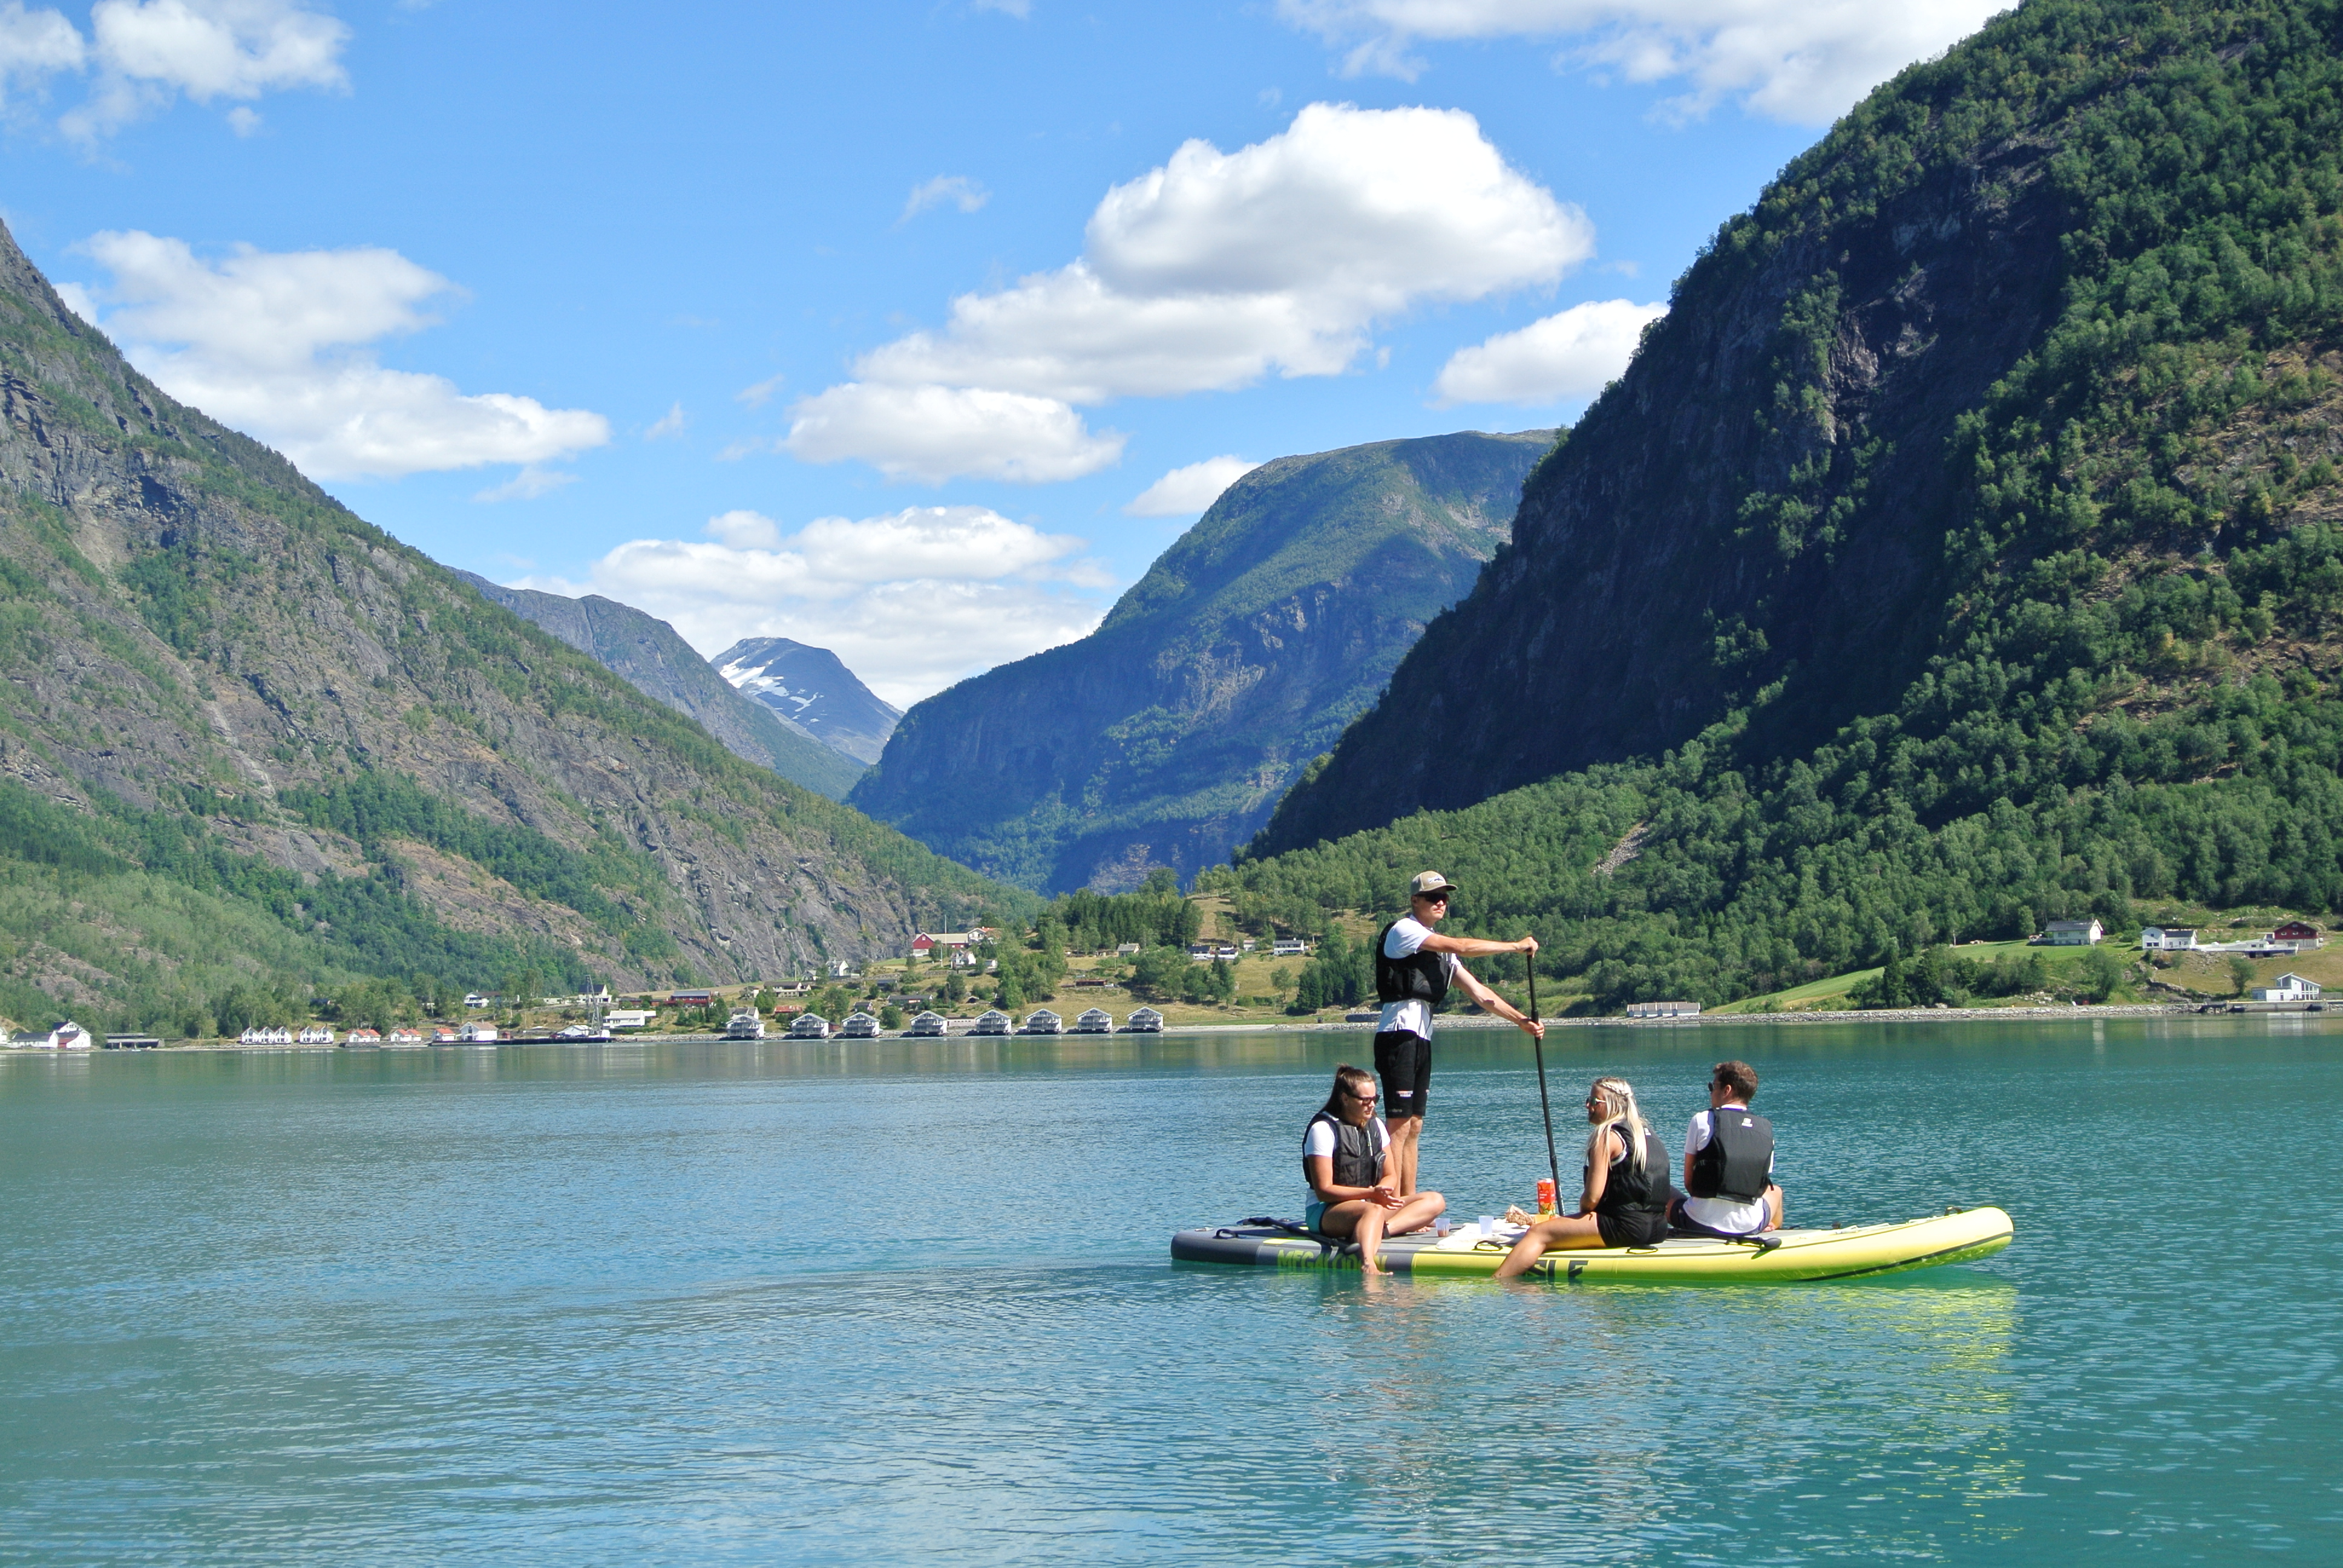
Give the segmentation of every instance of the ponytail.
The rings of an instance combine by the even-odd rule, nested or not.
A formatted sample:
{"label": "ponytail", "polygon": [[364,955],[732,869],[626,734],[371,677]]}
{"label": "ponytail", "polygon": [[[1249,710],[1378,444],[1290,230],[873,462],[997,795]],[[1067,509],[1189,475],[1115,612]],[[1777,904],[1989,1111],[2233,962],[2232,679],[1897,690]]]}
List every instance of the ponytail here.
{"label": "ponytail", "polygon": [[1319,1113],[1332,1116],[1341,1121],[1342,1101],[1346,1084],[1354,1091],[1362,1085],[1372,1089],[1375,1082],[1373,1073],[1353,1065],[1346,1063],[1337,1066],[1330,1093]]}
{"label": "ponytail", "polygon": [[1622,1130],[1625,1138],[1628,1163],[1640,1175],[1644,1171],[1647,1129],[1631,1085],[1622,1079],[1607,1077],[1596,1080],[1591,1091],[1604,1116],[1590,1135],[1589,1151],[1591,1162],[1602,1135],[1615,1127]]}

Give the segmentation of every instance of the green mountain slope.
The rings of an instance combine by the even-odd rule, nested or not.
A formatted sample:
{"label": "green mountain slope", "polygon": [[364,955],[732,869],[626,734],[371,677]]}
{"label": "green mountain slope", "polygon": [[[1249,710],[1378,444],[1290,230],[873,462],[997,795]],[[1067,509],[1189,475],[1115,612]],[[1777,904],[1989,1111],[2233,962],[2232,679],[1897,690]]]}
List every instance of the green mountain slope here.
{"label": "green mountain slope", "polygon": [[164,396],[72,313],[0,230],[0,1010],[21,1021],[66,1003],[88,1024],[168,1029],[231,1019],[255,997],[307,1000],[311,986],[373,981],[408,989],[606,978],[621,987],[688,975],[709,980],[781,974],[895,950],[915,928],[1031,904],[851,811],[732,756],[699,728],[348,513],[272,452]]}
{"label": "green mountain slope", "polygon": [[483,595],[602,663],[645,694],[698,722],[735,754],[833,799],[842,799],[863,770],[833,749],[789,729],[767,707],[742,695],[666,622],[597,594],[578,598],[502,586],[467,571],[455,574]]}
{"label": "green mountain slope", "polygon": [[2037,0],[1872,95],[1715,238],[1632,366],[1528,484],[1513,544],[1426,635],[1320,775],[1291,795],[1235,879],[1258,914],[1289,917],[1373,898],[1420,860],[1460,877],[1476,918],[1539,920],[1558,944],[1552,961],[1614,1001],[1677,990],[1718,1002],[1952,936],[2020,935],[2039,920],[2167,900],[2331,910],[2343,900],[2343,14],[2331,3],[2175,6]]}
{"label": "green mountain slope", "polygon": [[1154,865],[1190,874],[1223,858],[1260,825],[1285,785],[1367,705],[1428,619],[1461,594],[1506,536],[1522,478],[1552,444],[1551,430],[1497,436],[1473,433],[1386,442],[1272,462],[1239,479],[1121,600],[1090,638],[990,671],[914,707],[850,801],[960,861],[1030,887],[1056,891],[1136,887]]}

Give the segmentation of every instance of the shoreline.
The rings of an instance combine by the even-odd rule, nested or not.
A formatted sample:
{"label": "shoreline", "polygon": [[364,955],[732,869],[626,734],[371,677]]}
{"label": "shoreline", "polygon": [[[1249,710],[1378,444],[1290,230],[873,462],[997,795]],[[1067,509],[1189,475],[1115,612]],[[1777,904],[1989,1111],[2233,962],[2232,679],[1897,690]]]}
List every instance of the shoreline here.
{"label": "shoreline", "polygon": [[[1679,1030],[1712,1025],[1896,1022],[2043,1021],[2168,1017],[2305,1015],[2307,1009],[2300,1003],[2222,1003],[2237,1010],[2204,1014],[2205,1003],[2129,1003],[2124,1004],[1877,1010],[1808,1010],[1774,1013],[1711,1013],[1673,1019],[1571,1018],[1546,1020],[1549,1030],[1611,1028]],[[1176,1035],[1372,1033],[1375,1025],[1368,1021],[1307,1021],[1167,1024],[1161,1030],[1145,1033],[972,1036],[964,1032],[918,1038],[945,1040],[1125,1040]],[[721,1033],[627,1034],[602,1041],[503,1041],[447,1046],[362,1047],[366,1053],[504,1049],[518,1046],[600,1049],[627,1044],[727,1043]],[[239,1053],[347,1052],[347,1045],[246,1045],[234,1040],[166,1045],[162,1051]],[[1513,1030],[1516,1026],[1491,1016],[1441,1017],[1436,1030]],[[791,1042],[775,1034],[764,1040],[729,1042],[757,1045],[785,1043],[843,1044],[838,1040]],[[44,1056],[82,1056],[85,1052],[42,1050]],[[912,1038],[898,1033],[878,1037],[890,1042]],[[8,1054],[35,1054],[31,1049],[8,1048]],[[95,1048],[86,1054],[100,1054],[113,1048]]]}

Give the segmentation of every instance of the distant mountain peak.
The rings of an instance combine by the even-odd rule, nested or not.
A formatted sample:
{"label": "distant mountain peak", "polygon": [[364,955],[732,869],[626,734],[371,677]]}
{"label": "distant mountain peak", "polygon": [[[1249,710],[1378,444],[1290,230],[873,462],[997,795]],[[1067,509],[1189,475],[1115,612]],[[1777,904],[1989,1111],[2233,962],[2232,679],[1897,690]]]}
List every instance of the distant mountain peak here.
{"label": "distant mountain peak", "polygon": [[866,766],[876,761],[903,713],[873,694],[832,651],[779,636],[742,639],[711,660],[724,678],[744,695],[762,704],[798,731]]}
{"label": "distant mountain peak", "polygon": [[634,608],[597,594],[573,598],[536,590],[508,588],[460,569],[454,574],[491,601],[511,610],[606,666],[648,696],[698,721],[735,754],[835,799],[843,798],[862,767],[735,690],[669,624]]}
{"label": "distant mountain peak", "polygon": [[1091,636],[975,677],[917,705],[851,798],[855,805],[963,863],[1038,890],[1124,890],[1161,866],[1188,876],[1223,859],[1264,822],[1280,794],[1370,703],[1425,625],[1462,596],[1508,538],[1523,478],[1554,446],[1554,430],[1395,439],[1270,461],[1235,481],[1125,594]]}

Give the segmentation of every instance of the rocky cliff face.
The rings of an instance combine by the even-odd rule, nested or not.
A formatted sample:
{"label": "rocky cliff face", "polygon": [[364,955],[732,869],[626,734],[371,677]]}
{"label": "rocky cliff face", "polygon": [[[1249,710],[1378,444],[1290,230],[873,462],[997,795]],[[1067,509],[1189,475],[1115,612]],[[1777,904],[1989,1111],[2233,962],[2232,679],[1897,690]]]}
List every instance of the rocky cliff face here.
{"label": "rocky cliff face", "polygon": [[841,799],[862,771],[861,766],[786,723],[767,706],[749,699],[666,622],[597,594],[578,598],[505,587],[471,573],[458,570],[453,574],[482,594],[603,664],[646,695],[698,722],[736,755],[832,799]]}
{"label": "rocky cliff face", "polygon": [[[541,931],[622,987],[688,969],[704,979],[775,975],[896,949],[918,926],[954,922],[999,891],[864,818],[733,757],[693,725],[346,510],[272,452],[162,394],[75,316],[0,230],[0,826],[86,823],[159,887],[202,887],[205,907],[307,944],[283,961],[307,963],[322,941],[355,970],[398,963],[279,889],[259,903],[242,892],[286,868],[316,884],[371,876],[411,935],[527,910]],[[86,951],[65,952],[65,932],[17,931],[0,946],[0,970],[41,986],[63,975],[98,998],[171,966],[174,938],[126,904]],[[10,885],[29,890],[58,867],[98,876],[121,863],[29,829],[5,837]],[[399,858],[399,833],[437,839],[440,854]]]}
{"label": "rocky cliff face", "polygon": [[862,767],[876,762],[903,715],[876,696],[829,649],[811,647],[783,638],[743,638],[710,661],[727,681],[793,729]]}
{"label": "rocky cliff face", "polygon": [[[1527,486],[1513,540],[1459,605],[1434,623],[1394,674],[1388,697],[1354,727],[1323,769],[1283,801],[1259,847],[1275,852],[1383,823],[1419,809],[1457,807],[1567,769],[1662,751],[1764,696],[1756,742],[1774,751],[1806,746],[1852,715],[1891,706],[1938,643],[1945,623],[1937,578],[1943,540],[1964,499],[1946,461],[1956,423],[2037,344],[2059,308],[2070,207],[2050,171],[2062,146],[2053,126],[1994,137],[1840,214],[1816,213],[1765,244],[1738,244],[1755,220],[1738,220],[1685,276],[1624,377],[1600,398]],[[1794,178],[1768,192],[1759,212],[1796,200]]]}
{"label": "rocky cliff face", "polygon": [[1550,447],[1552,431],[1501,436],[1473,433],[1372,445],[1272,462],[1238,480],[1122,598],[1091,638],[983,674],[914,707],[850,802],[962,862],[1038,890],[1125,889],[1160,864],[1187,875],[1218,861],[1256,829],[1288,783],[1367,705],[1426,622],[1462,592],[1506,537],[1522,477]]}

